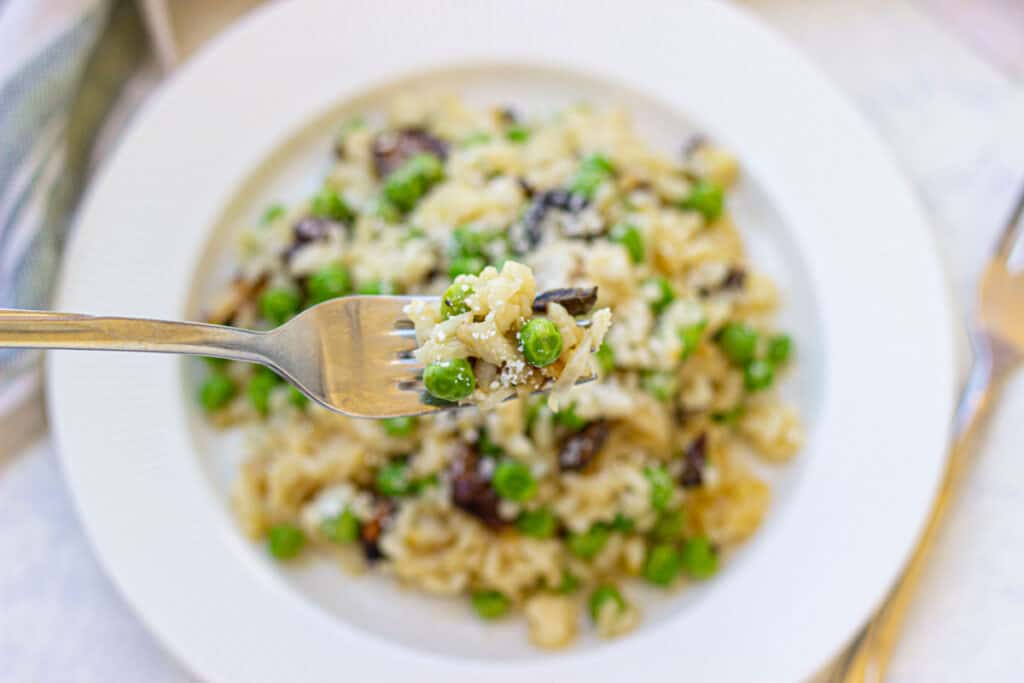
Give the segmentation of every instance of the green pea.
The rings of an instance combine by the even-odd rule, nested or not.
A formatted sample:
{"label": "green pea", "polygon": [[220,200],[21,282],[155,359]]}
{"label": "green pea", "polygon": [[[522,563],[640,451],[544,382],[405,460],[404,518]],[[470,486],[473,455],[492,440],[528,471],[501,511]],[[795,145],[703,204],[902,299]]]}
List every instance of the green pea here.
{"label": "green pea", "polygon": [[644,261],[645,251],[643,239],[639,230],[636,226],[626,223],[618,223],[611,230],[609,234],[609,238],[612,242],[620,244],[627,250],[633,263],[641,263]]}
{"label": "green pea", "polygon": [[435,362],[427,366],[424,372],[423,379],[426,390],[432,395],[442,400],[456,402],[464,399],[470,396],[476,388],[476,380],[472,367],[466,359],[454,359]]}
{"label": "green pea", "polygon": [[661,276],[655,276],[647,280],[644,284],[644,292],[651,308],[655,315],[660,315],[675,299],[675,294],[671,285],[667,279]]}
{"label": "green pea", "polygon": [[301,528],[289,523],[280,523],[271,527],[268,533],[268,550],[273,557],[279,560],[287,560],[296,557],[301,551],[305,544],[306,538]]}
{"label": "green pea", "polygon": [[282,325],[298,313],[300,306],[300,298],[297,292],[289,288],[278,287],[268,290],[260,297],[259,308],[262,316],[274,326]]}
{"label": "green pea", "polygon": [[372,205],[370,212],[386,222],[392,224],[396,224],[402,221],[402,211],[393,203],[383,197],[379,197]]}
{"label": "green pea", "polygon": [[635,526],[635,522],[630,518],[620,512],[616,514],[615,518],[613,520],[608,526],[610,530],[621,533],[628,533],[632,532]]}
{"label": "green pea", "polygon": [[528,141],[530,134],[530,130],[524,126],[520,125],[512,125],[507,128],[505,132],[506,139],[511,142],[517,144],[522,144]]}
{"label": "green pea", "polygon": [[561,354],[563,346],[563,340],[557,326],[550,320],[543,318],[532,318],[519,331],[519,339],[524,356],[529,363],[537,367],[544,367],[557,361]]}
{"label": "green pea", "polygon": [[670,372],[654,371],[644,371],[641,376],[641,385],[643,389],[652,395],[658,400],[662,402],[666,402],[672,399],[676,392],[678,387],[678,380],[676,375]]}
{"label": "green pea", "polygon": [[510,603],[507,597],[501,592],[494,590],[479,590],[472,593],[471,600],[474,609],[480,617],[490,620],[499,618],[505,615],[509,609]]}
{"label": "green pea", "polygon": [[568,407],[554,414],[554,419],[556,423],[565,427],[574,432],[582,430],[588,423],[588,421],[578,416],[575,410],[575,404],[571,404]]}
{"label": "green pea", "polygon": [[237,388],[233,380],[225,374],[218,373],[209,376],[202,384],[199,393],[199,402],[206,412],[213,413],[227,406],[237,393]]}
{"label": "green pea", "polygon": [[286,210],[283,204],[273,204],[265,210],[261,218],[261,225],[267,225],[275,221],[285,215]]}
{"label": "green pea", "polygon": [[589,560],[596,556],[605,546],[610,536],[610,531],[605,525],[597,524],[586,531],[581,533],[571,533],[567,540],[569,551],[575,556],[585,560]]}
{"label": "green pea", "polygon": [[698,180],[692,188],[689,195],[678,203],[681,208],[696,211],[702,214],[707,221],[712,221],[716,219],[722,214],[724,206],[724,192],[720,185],[707,180]]}
{"label": "green pea", "polygon": [[600,615],[609,602],[613,603],[617,606],[619,613],[626,609],[626,603],[619,590],[613,585],[607,583],[596,588],[592,593],[589,599],[589,613],[593,621],[597,622]]}
{"label": "green pea", "polygon": [[382,495],[389,497],[398,497],[406,495],[410,492],[411,482],[408,471],[408,465],[403,462],[391,462],[380,468],[377,472],[375,483],[377,491]]}
{"label": "green pea", "polygon": [[309,277],[307,283],[308,300],[310,305],[314,305],[349,294],[351,290],[351,279],[348,271],[342,264],[331,264],[320,269]]}
{"label": "green pea", "polygon": [[401,212],[409,212],[421,198],[428,192],[431,187],[443,178],[444,170],[442,162],[435,156],[428,154],[419,154],[409,159],[389,175],[385,182],[383,190],[384,197],[398,208]]}
{"label": "green pea", "polygon": [[603,375],[607,375],[614,371],[615,367],[615,353],[611,346],[604,342],[595,353],[596,360]]}
{"label": "green pea", "polygon": [[480,432],[478,439],[477,446],[480,452],[487,457],[497,457],[504,454],[504,450],[498,444],[491,440],[486,430],[482,429]]}
{"label": "green pea", "polygon": [[678,540],[682,537],[686,521],[685,511],[681,507],[662,511],[650,533],[653,540],[660,542],[669,542]]}
{"label": "green pea", "polygon": [[765,360],[757,359],[753,359],[744,367],[744,384],[747,389],[751,391],[758,391],[770,387],[774,380],[774,366],[772,362]]}
{"label": "green pea", "polygon": [[330,188],[324,187],[311,201],[310,213],[317,217],[348,223],[354,220],[355,214],[338,192]]}
{"label": "green pea", "polygon": [[742,322],[729,322],[717,333],[716,340],[721,349],[731,362],[737,365],[743,366],[753,359],[757,347],[758,335],[756,331]]}
{"label": "green pea", "polygon": [[697,579],[705,579],[717,572],[719,564],[717,552],[706,537],[696,537],[687,540],[682,549],[681,557],[683,567],[690,576]]}
{"label": "green pea", "polygon": [[323,520],[321,524],[321,531],[326,538],[331,541],[338,544],[346,544],[354,542],[359,536],[360,532],[360,524],[358,518],[347,508],[337,515]]}
{"label": "green pea", "polygon": [[537,483],[530,470],[525,464],[511,459],[507,459],[500,462],[495,468],[492,479],[492,485],[500,497],[516,502],[526,502],[535,496],[538,488]]}
{"label": "green pea", "polygon": [[745,409],[741,403],[727,410],[712,413],[711,420],[719,424],[730,425],[737,423],[744,413]]}
{"label": "green pea", "polygon": [[792,352],[792,339],[787,335],[781,334],[769,338],[766,357],[773,363],[777,365],[782,365],[788,362]]}
{"label": "green pea", "polygon": [[293,406],[301,410],[305,409],[309,402],[309,398],[294,386],[290,386],[288,400]]}
{"label": "green pea", "polygon": [[470,285],[462,283],[454,283],[447,288],[442,297],[441,302],[441,311],[442,319],[446,320],[452,317],[469,311],[470,309],[466,299],[474,293],[473,289]]}
{"label": "green pea", "polygon": [[432,473],[429,475],[412,482],[410,489],[410,494],[418,494],[431,487],[436,486],[441,482],[437,473]]}
{"label": "green pea", "polygon": [[520,532],[531,537],[545,539],[553,537],[557,529],[557,519],[550,509],[545,507],[534,510],[524,511],[517,520],[516,525]]}
{"label": "green pea", "polygon": [[464,138],[460,144],[464,148],[466,148],[486,143],[490,141],[491,137],[488,133],[482,132],[475,132]]}
{"label": "green pea", "polygon": [[269,414],[269,401],[270,395],[274,388],[283,381],[271,370],[264,367],[258,367],[249,382],[246,390],[249,401],[258,414],[265,417]]}
{"label": "green pea", "polygon": [[486,246],[493,237],[475,228],[471,225],[458,226],[453,232],[451,240],[451,253],[453,257],[485,256]]}
{"label": "green pea", "polygon": [[412,416],[402,416],[400,417],[388,418],[381,420],[381,424],[387,434],[392,437],[401,438],[407,437],[411,435],[415,429],[417,422],[416,418]]}
{"label": "green pea", "polygon": [[594,154],[583,159],[576,174],[570,183],[569,190],[574,193],[588,198],[592,198],[601,184],[611,177],[614,172],[614,167],[607,158],[599,154]]}
{"label": "green pea", "polygon": [[589,172],[579,172],[572,181],[569,188],[572,193],[580,195],[589,199],[593,197],[597,190],[607,177],[607,176],[601,173]]}
{"label": "green pea", "polygon": [[358,289],[358,293],[362,295],[392,295],[398,293],[398,288],[391,281],[385,280],[376,280],[364,283]]}
{"label": "green pea", "polygon": [[581,584],[580,579],[570,572],[564,572],[560,583],[555,592],[562,594],[570,594],[575,592],[579,589]]}
{"label": "green pea", "polygon": [[580,168],[584,170],[601,172],[607,175],[612,175],[616,172],[613,164],[605,155],[598,153],[594,153],[584,158],[581,162]]}
{"label": "green pea", "polygon": [[702,321],[681,327],[678,331],[679,338],[682,344],[681,359],[686,359],[696,350],[701,340],[703,333],[707,326],[707,319],[700,320]]}
{"label": "green pea", "polygon": [[682,569],[682,558],[674,546],[670,544],[659,544],[650,549],[645,560],[643,568],[643,576],[652,583],[662,586],[666,586],[672,583],[678,576]]}
{"label": "green pea", "polygon": [[459,257],[452,260],[449,265],[448,275],[453,280],[461,275],[477,275],[485,268],[487,264],[484,258],[476,256]]}
{"label": "green pea", "polygon": [[645,466],[644,473],[650,485],[651,489],[650,495],[652,507],[656,510],[662,511],[667,509],[672,500],[674,489],[674,482],[671,476],[665,468],[659,465]]}

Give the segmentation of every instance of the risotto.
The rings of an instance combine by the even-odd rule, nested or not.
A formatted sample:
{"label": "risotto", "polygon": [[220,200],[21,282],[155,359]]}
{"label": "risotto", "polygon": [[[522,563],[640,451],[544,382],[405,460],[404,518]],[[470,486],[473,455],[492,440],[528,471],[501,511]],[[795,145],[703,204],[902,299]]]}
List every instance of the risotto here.
{"label": "risotto", "polygon": [[383,571],[408,588],[460,598],[484,621],[523,615],[530,641],[543,648],[565,648],[587,627],[606,638],[626,633],[640,621],[640,609],[627,590],[632,579],[673,591],[714,576],[724,556],[757,529],[769,504],[769,487],[755,474],[759,463],[780,463],[801,447],[801,420],[775,391],[793,356],[791,340],[772,326],[777,290],[746,260],[741,237],[726,210],[725,193],[739,172],[732,156],[706,141],[694,141],[678,156],[654,150],[636,133],[623,111],[578,106],[531,119],[508,110],[469,107],[453,97],[415,96],[399,99],[380,121],[351,120],[338,133],[331,168],[316,195],[291,207],[274,206],[241,236],[238,275],[207,310],[210,321],[260,329],[281,324],[307,306],[347,294],[434,294],[440,303],[410,305],[428,388],[443,398],[471,404],[425,417],[373,421],[342,417],[320,408],[264,368],[212,361],[198,398],[215,426],[245,429],[247,454],[233,487],[233,506],[242,529],[280,561],[297,561],[314,551],[330,555],[348,572]]}

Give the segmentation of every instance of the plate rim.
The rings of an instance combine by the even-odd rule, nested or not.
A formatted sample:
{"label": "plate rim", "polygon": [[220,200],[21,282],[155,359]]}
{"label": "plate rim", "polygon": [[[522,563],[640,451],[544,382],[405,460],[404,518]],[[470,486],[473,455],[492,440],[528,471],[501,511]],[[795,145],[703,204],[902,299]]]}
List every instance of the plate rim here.
{"label": "plate rim", "polygon": [[[287,4],[264,6],[254,11],[209,44],[159,91],[132,123],[122,139],[114,159],[110,159],[100,174],[105,178],[113,173],[114,162],[152,117],[153,109],[163,105],[182,88],[181,83],[194,78],[214,52],[244,40],[250,28],[268,22],[271,15],[299,14],[297,7],[323,9],[324,3],[292,3],[292,9],[283,9]],[[80,484],[72,473],[66,439],[71,432],[67,420],[69,407],[63,400],[61,389],[67,372],[64,365],[55,356],[48,360],[47,385],[47,403],[52,423],[56,448],[80,519],[100,562],[108,576],[119,577],[120,570],[111,559],[105,542],[98,539],[91,522],[90,503],[83,499]],[[876,133],[838,90],[789,45],[736,8],[700,2],[686,10],[704,12],[726,21],[734,21],[745,30],[770,36],[776,47],[812,71],[817,79],[815,86],[831,90],[833,96],[837,96],[865,133],[870,137],[892,171],[900,177],[902,188],[914,206],[919,227],[927,227],[928,221],[917,196],[888,149],[880,141]],[[117,588],[151,631],[187,666],[196,674],[222,680],[221,666],[193,666],[196,662],[178,645],[178,639],[168,637],[159,621],[143,604],[144,598],[124,588],[121,581],[114,581]],[[78,225],[65,253],[65,264],[81,252],[87,212],[97,200],[96,195],[105,184],[97,179],[91,185],[76,221]],[[927,497],[929,504],[918,513],[912,538],[917,538],[938,485],[938,477],[941,467],[935,467]],[[948,347],[949,359],[953,358],[953,313],[948,299],[939,307],[947,322],[948,334],[943,337],[943,346]],[[932,264],[938,268],[941,284],[948,289],[948,283],[934,235],[927,234]],[[62,266],[57,301],[67,301],[70,281],[69,268]],[[946,380],[946,414],[951,412],[953,399],[952,362]],[[831,656],[831,651],[819,656],[811,668],[804,666],[800,675],[812,673]],[[605,657],[586,655],[563,656],[564,661],[588,660],[599,661]],[[912,547],[912,542],[906,548],[897,565],[902,566]],[[874,608],[874,604],[866,604],[861,611],[864,617]],[[881,598],[887,588],[888,583],[877,591],[876,601]],[[520,674],[532,666],[516,666]],[[603,648],[600,652],[624,649],[620,647]],[[940,465],[945,461],[941,453],[936,459]],[[403,72],[394,72],[394,77],[401,78]],[[892,573],[889,584],[897,574]]]}

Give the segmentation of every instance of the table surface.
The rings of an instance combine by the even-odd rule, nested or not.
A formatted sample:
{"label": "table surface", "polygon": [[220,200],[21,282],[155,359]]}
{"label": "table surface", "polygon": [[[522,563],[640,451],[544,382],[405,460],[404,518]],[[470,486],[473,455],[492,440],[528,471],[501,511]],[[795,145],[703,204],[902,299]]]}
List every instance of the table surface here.
{"label": "table surface", "polygon": [[[747,0],[741,4],[794,41],[847,92],[888,141],[934,217],[935,232],[947,262],[955,295],[962,305],[971,300],[973,280],[1017,192],[1024,186],[1024,3],[1014,0]],[[0,457],[0,648],[0,681],[188,681],[192,678],[145,631],[100,569],[76,518],[49,440],[44,438]],[[890,680],[905,682],[1016,681],[1024,665],[1024,525],[1015,522],[1024,516],[1024,460],[1019,445],[1024,416],[1024,376],[1009,385],[935,553],[892,666]],[[185,54],[253,0],[234,0],[223,4],[181,0],[174,5],[174,24]]]}

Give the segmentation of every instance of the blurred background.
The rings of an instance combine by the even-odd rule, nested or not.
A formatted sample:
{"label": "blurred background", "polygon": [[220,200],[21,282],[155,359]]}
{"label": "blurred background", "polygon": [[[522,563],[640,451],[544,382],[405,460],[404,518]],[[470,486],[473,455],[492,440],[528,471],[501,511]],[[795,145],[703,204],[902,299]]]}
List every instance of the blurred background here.
{"label": "blurred background", "polygon": [[[887,141],[930,211],[936,236],[948,264],[952,293],[961,306],[969,306],[975,276],[1024,181],[1024,0],[744,0],[739,5],[787,37],[842,88]],[[136,113],[168,77],[261,1],[251,0],[0,0],[0,307],[46,308],[78,200]],[[74,515],[46,434],[37,355],[5,352],[0,355],[0,558],[0,681],[188,681],[188,675],[155,644],[120,599],[95,562]],[[1024,417],[1024,382],[1017,381],[1008,391],[938,549],[892,668],[891,681],[1021,680],[1024,598],[1018,589],[1024,549],[1024,465],[1018,444]],[[458,3],[449,4],[456,22]]]}

